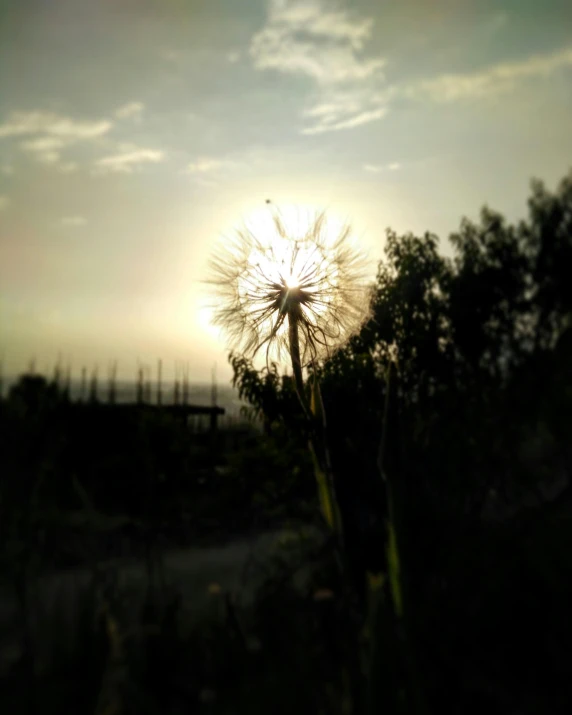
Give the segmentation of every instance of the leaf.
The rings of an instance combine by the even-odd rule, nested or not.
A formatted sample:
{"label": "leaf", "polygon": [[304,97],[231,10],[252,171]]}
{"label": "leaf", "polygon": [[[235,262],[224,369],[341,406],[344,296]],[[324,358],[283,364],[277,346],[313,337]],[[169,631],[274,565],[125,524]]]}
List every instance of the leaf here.
{"label": "leaf", "polygon": [[311,386],[311,391],[310,408],[312,413],[320,423],[323,423],[324,415],[323,401],[322,400],[321,393],[317,379],[313,379]]}
{"label": "leaf", "polygon": [[314,471],[318,487],[319,498],[322,512],[326,521],[332,530],[337,531],[337,523],[336,516],[337,506],[334,504],[325,473],[319,464],[317,456],[312,448],[312,454],[314,461]]}

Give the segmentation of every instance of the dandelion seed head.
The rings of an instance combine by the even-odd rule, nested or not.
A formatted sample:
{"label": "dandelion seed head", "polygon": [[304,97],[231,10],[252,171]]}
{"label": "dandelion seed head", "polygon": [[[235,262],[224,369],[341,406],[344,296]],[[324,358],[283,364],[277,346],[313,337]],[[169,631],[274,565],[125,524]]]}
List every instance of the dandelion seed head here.
{"label": "dandelion seed head", "polygon": [[371,288],[366,280],[366,258],[356,245],[349,225],[335,225],[323,212],[310,215],[281,211],[272,206],[236,231],[235,235],[217,247],[210,263],[211,276],[207,282],[213,290],[213,324],[222,329],[226,334],[229,347],[250,357],[264,351],[267,363],[271,360],[284,364],[288,353],[288,319],[294,317],[298,325],[301,356],[304,365],[325,357],[358,330],[369,314]]}

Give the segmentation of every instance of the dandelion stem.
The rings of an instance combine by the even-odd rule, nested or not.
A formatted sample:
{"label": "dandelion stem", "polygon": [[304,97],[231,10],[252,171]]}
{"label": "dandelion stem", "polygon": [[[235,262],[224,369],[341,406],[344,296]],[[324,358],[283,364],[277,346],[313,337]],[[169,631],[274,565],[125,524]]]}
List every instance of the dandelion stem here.
{"label": "dandelion stem", "polygon": [[289,338],[289,345],[294,379],[296,390],[305,412],[307,412],[306,406],[306,402],[304,394],[304,388],[301,361],[299,335],[299,329],[297,317],[295,310],[291,308],[288,312]]}

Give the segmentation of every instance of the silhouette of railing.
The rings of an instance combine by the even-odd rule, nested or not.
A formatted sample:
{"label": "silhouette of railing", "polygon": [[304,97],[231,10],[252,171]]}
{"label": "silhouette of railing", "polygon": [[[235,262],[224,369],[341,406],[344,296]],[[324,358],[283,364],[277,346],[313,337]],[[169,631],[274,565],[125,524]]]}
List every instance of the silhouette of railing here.
{"label": "silhouette of railing", "polygon": [[[159,404],[147,402],[120,402],[112,403],[103,401],[94,403],[101,409],[111,409],[115,412],[120,411],[139,411],[141,410],[168,413],[186,422],[190,416],[209,416],[209,430],[214,433],[218,428],[218,417],[226,414],[225,408],[217,406],[212,406],[174,403],[170,404],[163,402]],[[74,404],[82,404],[82,401],[74,401]]]}

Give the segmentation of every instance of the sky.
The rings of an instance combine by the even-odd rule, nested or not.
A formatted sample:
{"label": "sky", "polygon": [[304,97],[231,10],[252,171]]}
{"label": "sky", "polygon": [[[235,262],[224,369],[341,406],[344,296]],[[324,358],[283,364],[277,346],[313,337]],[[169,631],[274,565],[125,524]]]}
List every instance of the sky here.
{"label": "sky", "polygon": [[572,4],[567,0],[399,0],[356,0],[350,1],[313,0],[0,0],[0,353],[6,374],[21,371],[35,357],[37,370],[51,370],[59,354],[77,370],[118,360],[120,377],[135,376],[138,363],[153,364],[162,357],[166,376],[180,360],[188,363],[193,380],[209,380],[214,363],[221,381],[232,375],[223,338],[209,324],[203,305],[208,260],[221,236],[228,236],[269,198],[276,204],[324,208],[334,217],[348,219],[374,263],[383,257],[385,229],[439,234],[444,254],[451,250],[446,237],[458,228],[462,216],[476,219],[484,203],[514,220],[525,215],[530,179],[541,178],[552,189],[572,166]]}

